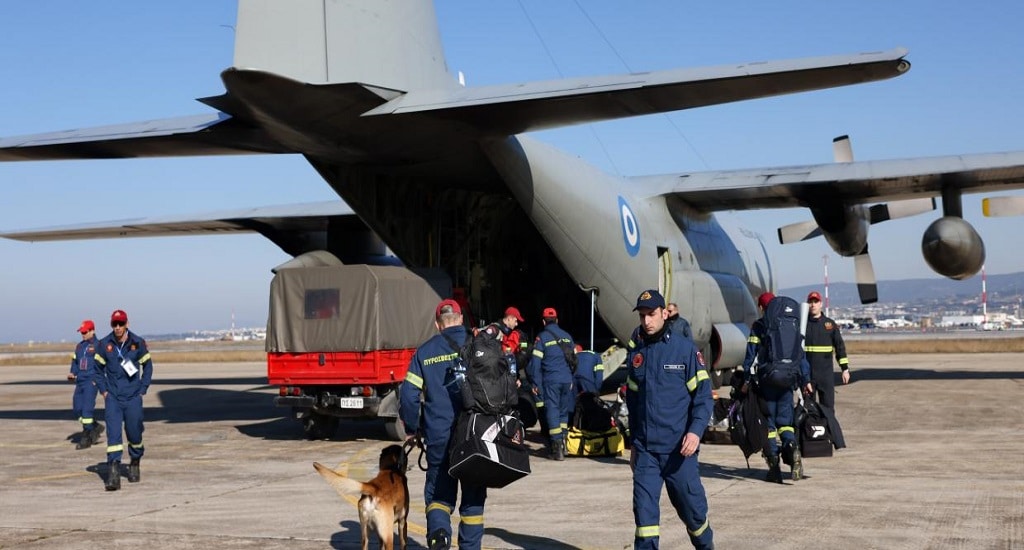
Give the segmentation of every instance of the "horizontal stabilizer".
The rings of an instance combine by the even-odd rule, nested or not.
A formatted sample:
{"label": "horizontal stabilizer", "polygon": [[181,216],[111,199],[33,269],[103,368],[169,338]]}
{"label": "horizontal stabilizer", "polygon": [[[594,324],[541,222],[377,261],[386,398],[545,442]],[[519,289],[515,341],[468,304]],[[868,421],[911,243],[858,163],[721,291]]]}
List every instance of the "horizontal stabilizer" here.
{"label": "horizontal stabilizer", "polygon": [[254,127],[244,124],[224,113],[213,113],[200,115],[11,137],[0,139],[0,161],[131,158],[140,157],[164,157],[295,152],[285,148]]}
{"label": "horizontal stabilizer", "polygon": [[327,201],[325,202],[220,211],[188,216],[162,216],[4,232],[0,233],[0,237],[15,240],[31,242],[79,240],[107,238],[142,237],[264,232],[268,229],[293,232],[309,232],[324,231],[330,219],[349,218],[355,223],[363,224],[343,201]]}

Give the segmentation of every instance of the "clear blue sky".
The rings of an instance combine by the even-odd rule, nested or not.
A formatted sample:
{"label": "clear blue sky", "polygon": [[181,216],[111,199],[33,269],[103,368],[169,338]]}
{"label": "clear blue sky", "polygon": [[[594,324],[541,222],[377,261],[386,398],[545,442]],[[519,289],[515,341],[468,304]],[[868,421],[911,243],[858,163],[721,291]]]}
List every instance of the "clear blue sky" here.
{"label": "clear blue sky", "polygon": [[[907,47],[913,67],[906,76],[884,82],[545,132],[538,136],[613,172],[628,175],[830,162],[833,136],[851,134],[856,158],[863,160],[1024,149],[1022,6],[1012,2],[901,1],[745,3],[660,1],[436,0],[449,66],[475,85],[849,53]],[[232,64],[236,1],[192,0],[160,3],[55,1],[0,2],[0,137],[210,112],[193,98],[223,93],[218,73]],[[258,235],[42,243],[0,242],[0,342],[78,338],[74,331],[82,317],[95,318],[101,327],[114,307],[127,309],[134,329],[147,333],[228,327],[233,312],[240,327],[265,324],[270,269],[288,257]],[[9,230],[136,217],[332,199],[331,189],[297,155],[170,159],[0,163],[0,229]],[[776,226],[810,218],[808,212],[796,209],[728,214],[765,237],[784,287],[821,281],[823,255],[828,254],[832,281],[853,281],[852,262],[838,257],[820,240],[781,247],[774,239]],[[933,276],[919,253],[921,235],[933,215],[875,226],[869,241],[880,280]],[[989,274],[1024,270],[1018,249],[1024,220],[981,218],[979,197],[967,197],[964,213],[987,241]]]}

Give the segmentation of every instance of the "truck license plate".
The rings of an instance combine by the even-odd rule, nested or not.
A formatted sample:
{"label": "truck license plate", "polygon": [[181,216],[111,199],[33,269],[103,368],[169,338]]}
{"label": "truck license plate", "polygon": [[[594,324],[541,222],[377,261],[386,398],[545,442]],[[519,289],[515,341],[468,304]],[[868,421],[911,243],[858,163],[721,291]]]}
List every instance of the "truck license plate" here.
{"label": "truck license plate", "polygon": [[352,397],[350,398],[340,398],[339,402],[340,408],[352,408],[359,409],[363,408],[363,399],[360,397]]}

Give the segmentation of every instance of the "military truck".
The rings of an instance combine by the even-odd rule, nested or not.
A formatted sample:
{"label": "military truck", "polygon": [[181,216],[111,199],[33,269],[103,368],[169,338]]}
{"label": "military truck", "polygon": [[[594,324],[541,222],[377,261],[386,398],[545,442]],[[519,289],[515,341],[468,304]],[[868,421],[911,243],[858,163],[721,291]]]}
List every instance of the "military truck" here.
{"label": "military truck", "polygon": [[291,416],[300,420],[306,436],[312,440],[333,436],[341,419],[385,419],[385,431],[390,440],[404,439],[404,427],[398,417],[398,391],[416,348],[436,333],[433,315],[436,305],[451,289],[446,277],[431,274],[421,275],[401,266],[343,265],[335,260],[309,262],[307,258],[302,261],[286,263],[276,268],[270,291],[270,308],[266,345],[269,383],[280,388],[274,405],[291,408]]}

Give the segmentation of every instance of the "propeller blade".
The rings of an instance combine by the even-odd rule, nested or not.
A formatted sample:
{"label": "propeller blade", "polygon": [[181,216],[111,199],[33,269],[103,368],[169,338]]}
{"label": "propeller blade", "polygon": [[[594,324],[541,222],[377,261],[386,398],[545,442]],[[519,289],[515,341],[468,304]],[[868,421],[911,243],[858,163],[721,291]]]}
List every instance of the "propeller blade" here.
{"label": "propeller blade", "polygon": [[872,263],[866,247],[861,254],[854,256],[855,266],[855,274],[859,296],[862,304],[874,303],[878,301],[877,285]]}
{"label": "propeller blade", "polygon": [[853,162],[853,157],[852,146],[848,135],[845,135],[834,138],[833,143],[833,147],[834,161],[837,163],[846,163]]}
{"label": "propeller blade", "polygon": [[816,222],[812,220],[787,225],[782,227],[778,228],[778,235],[780,244],[787,244],[807,240],[816,237],[821,236],[821,231]]}
{"label": "propeller blade", "polygon": [[1024,214],[1024,197],[1018,196],[1006,196],[1000,197],[983,198],[982,207],[984,216],[989,217],[1014,216]]}
{"label": "propeller blade", "polygon": [[910,199],[872,205],[870,208],[870,223],[874,224],[893,219],[903,218],[912,216],[935,210],[936,208],[936,202],[934,198],[922,198],[920,199]]}

